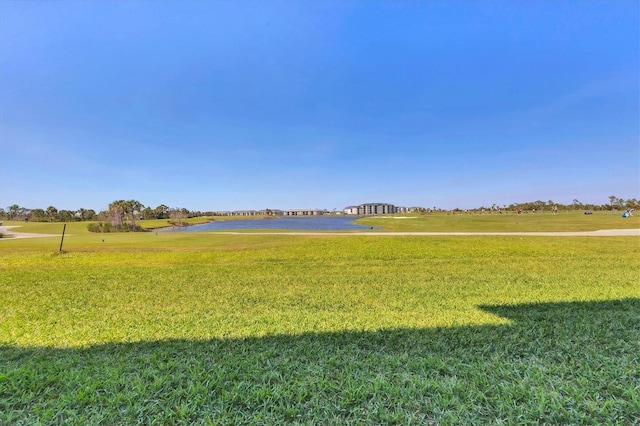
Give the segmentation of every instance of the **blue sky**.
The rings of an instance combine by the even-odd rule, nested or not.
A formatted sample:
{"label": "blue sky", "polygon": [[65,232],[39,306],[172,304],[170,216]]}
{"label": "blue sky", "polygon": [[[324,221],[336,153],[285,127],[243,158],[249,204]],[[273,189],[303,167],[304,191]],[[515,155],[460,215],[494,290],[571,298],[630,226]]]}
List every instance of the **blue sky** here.
{"label": "blue sky", "polygon": [[182,1],[20,1],[0,0],[0,207],[18,204],[25,208],[104,209],[116,199],[135,199],[152,208],[160,204],[197,210],[319,208],[336,209],[367,202],[386,202],[404,206],[463,208],[528,201],[608,203],[608,196],[640,199],[640,7],[637,1]]}

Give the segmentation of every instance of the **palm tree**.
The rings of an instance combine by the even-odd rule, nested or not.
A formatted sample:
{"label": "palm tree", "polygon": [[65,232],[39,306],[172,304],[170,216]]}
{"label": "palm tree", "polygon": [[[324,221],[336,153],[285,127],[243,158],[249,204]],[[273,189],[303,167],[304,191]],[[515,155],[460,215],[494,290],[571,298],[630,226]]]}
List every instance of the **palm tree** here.
{"label": "palm tree", "polygon": [[131,219],[131,226],[135,228],[136,222],[136,212],[138,215],[143,208],[145,208],[143,204],[136,200],[130,200],[126,202],[126,212],[130,213],[129,214]]}
{"label": "palm tree", "polygon": [[14,219],[18,214],[18,213],[20,210],[21,209],[19,205],[15,204],[12,205],[7,208],[7,212],[9,220]]}
{"label": "palm tree", "polygon": [[46,213],[48,217],[50,222],[53,222],[57,217],[58,211],[54,206],[50,206],[46,208]]}
{"label": "palm tree", "polygon": [[109,204],[109,209],[108,209],[111,225],[117,228],[122,228],[126,210],[126,206],[127,202],[123,200],[118,200]]}
{"label": "palm tree", "polygon": [[154,209],[155,218],[158,219],[165,219],[169,217],[169,213],[170,209],[169,207],[163,204],[161,204]]}

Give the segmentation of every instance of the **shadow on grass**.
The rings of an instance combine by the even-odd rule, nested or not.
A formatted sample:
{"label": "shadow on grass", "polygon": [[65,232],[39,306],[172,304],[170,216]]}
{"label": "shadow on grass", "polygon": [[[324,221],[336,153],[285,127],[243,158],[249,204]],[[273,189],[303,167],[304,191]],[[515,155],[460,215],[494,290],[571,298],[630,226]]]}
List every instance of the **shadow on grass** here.
{"label": "shadow on grass", "polygon": [[370,332],[344,332],[205,341],[172,340],[124,344],[112,343],[81,349],[24,348],[0,345],[0,423],[152,424],[199,423],[228,424],[279,424],[288,422],[311,424],[468,424],[472,423],[637,424],[640,418],[640,298],[599,302],[553,303],[481,307],[490,312],[511,319],[511,325],[424,329],[399,329]]}

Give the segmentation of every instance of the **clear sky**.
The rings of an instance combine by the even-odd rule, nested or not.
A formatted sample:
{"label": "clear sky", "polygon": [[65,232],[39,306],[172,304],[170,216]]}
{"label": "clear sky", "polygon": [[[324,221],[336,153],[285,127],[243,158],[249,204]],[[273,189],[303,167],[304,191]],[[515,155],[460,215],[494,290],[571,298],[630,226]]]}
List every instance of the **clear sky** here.
{"label": "clear sky", "polygon": [[640,2],[632,1],[296,1],[2,0],[0,4],[0,208],[15,204],[29,208],[104,209],[115,199],[135,199],[152,208],[161,204],[195,210],[325,208],[330,210],[367,202],[385,202],[403,206],[466,208],[525,201],[608,203],[608,197],[640,198]]}

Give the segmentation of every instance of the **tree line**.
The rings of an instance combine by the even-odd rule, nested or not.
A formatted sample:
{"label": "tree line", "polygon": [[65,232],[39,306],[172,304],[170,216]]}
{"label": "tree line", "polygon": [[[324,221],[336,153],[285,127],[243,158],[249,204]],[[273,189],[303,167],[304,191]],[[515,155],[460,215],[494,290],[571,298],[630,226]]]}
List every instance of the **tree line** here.
{"label": "tree line", "polygon": [[[513,211],[538,211],[569,210],[602,211],[613,211],[631,209],[635,209],[640,207],[640,201],[634,198],[626,199],[620,198],[614,195],[608,196],[609,202],[604,204],[584,203],[574,198],[570,204],[557,203],[551,200],[545,202],[540,200],[531,202],[513,203],[508,206],[504,206],[506,210]],[[491,209],[495,209],[498,206],[494,204]]]}
{"label": "tree line", "polygon": [[0,208],[0,220],[13,220],[39,222],[76,222],[83,221],[98,222],[90,225],[90,230],[100,232],[126,231],[143,230],[137,225],[138,220],[167,219],[181,225],[183,220],[189,217],[204,216],[202,212],[191,212],[184,208],[170,208],[163,204],[153,208],[144,205],[137,200],[116,200],[109,204],[107,209],[97,213],[92,209],[81,208],[77,210],[58,210],[55,206],[50,206],[45,209],[39,208],[27,208],[14,204],[6,208]]}
{"label": "tree line", "polygon": [[[52,205],[45,209],[39,208],[27,208],[14,204],[5,208],[0,208],[0,220],[14,220],[40,222],[63,222],[86,221],[97,222],[103,226],[123,230],[127,229],[134,230],[139,228],[137,222],[141,220],[160,219],[166,219],[180,225],[184,219],[192,217],[209,216],[215,216],[217,212],[210,212],[190,211],[185,208],[171,208],[163,204],[159,205],[154,208],[144,205],[137,200],[116,200],[109,204],[108,209],[98,212],[92,209],[80,208],[76,210],[58,209]],[[606,203],[602,204],[582,203],[576,198],[569,204],[557,203],[551,200],[545,201],[538,200],[534,201],[499,205],[483,206],[467,210],[476,212],[527,211],[587,210],[598,211],[613,211],[640,208],[640,201],[634,198],[626,199],[611,195]],[[421,212],[444,211],[435,207],[431,208],[418,207],[414,211]],[[453,211],[461,211],[460,208]]]}
{"label": "tree line", "polygon": [[452,212],[490,213],[515,212],[513,213],[525,212],[539,212],[578,211],[610,211],[615,212],[620,210],[635,209],[640,208],[640,201],[634,198],[624,199],[613,195],[609,197],[609,202],[604,204],[584,203],[575,198],[570,204],[557,203],[552,200],[544,201],[540,200],[508,204],[493,204],[490,206],[482,206],[470,209],[463,209],[457,208],[450,210],[445,210],[434,207],[432,209],[419,207],[413,210],[420,213],[443,212]]}
{"label": "tree line", "polygon": [[81,208],[77,210],[58,210],[55,206],[50,206],[45,209],[39,208],[27,208],[14,204],[4,209],[0,207],[0,219],[7,220],[15,220],[41,222],[62,222],[87,221],[96,220],[98,214],[92,209],[87,209]]}

